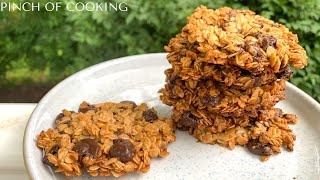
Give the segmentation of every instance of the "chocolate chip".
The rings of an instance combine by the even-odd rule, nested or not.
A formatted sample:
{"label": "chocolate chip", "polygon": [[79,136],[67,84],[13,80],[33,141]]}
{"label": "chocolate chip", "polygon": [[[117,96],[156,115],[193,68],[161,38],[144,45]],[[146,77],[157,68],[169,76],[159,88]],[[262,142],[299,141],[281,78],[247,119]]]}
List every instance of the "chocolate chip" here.
{"label": "chocolate chip", "polygon": [[89,111],[90,110],[92,110],[96,112],[97,110],[97,108],[93,105],[88,104],[88,106],[84,108],[82,108],[80,107],[78,111],[79,112],[85,113]]}
{"label": "chocolate chip", "polygon": [[[54,167],[54,164],[49,161],[47,155],[43,155],[45,156],[42,158],[42,161],[43,163],[52,167]],[[48,153],[54,155],[58,153],[59,147],[60,146],[56,145],[54,146],[50,149]]]}
{"label": "chocolate chip", "polygon": [[276,77],[279,79],[283,79],[287,80],[291,78],[293,74],[293,70],[289,67],[291,66],[287,66],[286,68],[278,73],[276,73]]}
{"label": "chocolate chip", "polygon": [[277,39],[273,36],[272,35],[268,36],[267,35],[263,37],[262,42],[262,48],[266,51],[269,46],[271,46],[275,48],[276,48],[276,45]]}
{"label": "chocolate chip", "polygon": [[137,107],[136,103],[132,101],[126,100],[124,101],[119,102],[122,104],[130,104],[134,107],[133,108]]}
{"label": "chocolate chip", "polygon": [[180,120],[180,123],[182,127],[189,127],[193,128],[197,126],[198,125],[198,121],[195,116],[192,115],[191,112],[184,112]]}
{"label": "chocolate chip", "polygon": [[49,161],[46,155],[42,158],[42,162],[47,165],[51,167],[54,167],[54,164]]}
{"label": "chocolate chip", "polygon": [[250,126],[255,126],[256,121],[254,120],[250,120],[249,123]]}
{"label": "chocolate chip", "polygon": [[174,73],[172,69],[172,72],[171,69],[168,69],[168,71],[166,70],[165,72],[167,76],[166,81],[167,83],[168,81],[169,86],[172,87],[176,85],[176,81],[178,78],[178,76],[174,74],[172,73]]}
{"label": "chocolate chip", "polygon": [[83,160],[81,159],[87,156],[91,158],[96,158],[98,154],[99,149],[97,141],[92,139],[84,139],[76,143],[74,147],[73,146],[73,151],[77,152],[80,162]]}
{"label": "chocolate chip", "polygon": [[63,120],[61,119],[65,116],[63,115],[65,114],[61,113],[56,117],[55,121],[56,120],[57,125],[62,124],[70,124],[71,120],[71,116],[69,119],[65,119]]}
{"label": "chocolate chip", "polygon": [[151,122],[158,119],[158,117],[156,113],[151,109],[147,109],[149,110],[144,111],[142,115],[145,120],[146,121]]}
{"label": "chocolate chip", "polygon": [[59,120],[65,116],[63,115],[65,114],[62,113],[58,114],[58,115],[55,119],[55,120]]}
{"label": "chocolate chip", "polygon": [[170,87],[174,87],[176,84],[176,82],[175,82],[178,78],[179,77],[175,75],[171,75],[173,76],[168,77],[167,81],[168,79],[168,83]]}
{"label": "chocolate chip", "polygon": [[133,158],[136,152],[134,145],[128,140],[126,139],[118,139],[113,141],[113,145],[110,149],[110,157],[114,157],[118,158],[121,162],[125,163],[131,161]]}
{"label": "chocolate chip", "polygon": [[56,145],[52,147],[49,152],[50,154],[54,155],[58,153],[59,147],[60,146]]}
{"label": "chocolate chip", "polygon": [[213,106],[219,103],[221,99],[222,99],[220,95],[216,96],[212,96],[208,94],[205,95],[200,98],[201,103],[207,106]]}
{"label": "chocolate chip", "polygon": [[244,76],[251,75],[251,74],[248,70],[242,69],[241,70],[241,75]]}
{"label": "chocolate chip", "polygon": [[246,146],[251,153],[258,155],[264,156],[268,156],[272,155],[272,150],[269,144],[262,143],[257,139],[251,139]]}

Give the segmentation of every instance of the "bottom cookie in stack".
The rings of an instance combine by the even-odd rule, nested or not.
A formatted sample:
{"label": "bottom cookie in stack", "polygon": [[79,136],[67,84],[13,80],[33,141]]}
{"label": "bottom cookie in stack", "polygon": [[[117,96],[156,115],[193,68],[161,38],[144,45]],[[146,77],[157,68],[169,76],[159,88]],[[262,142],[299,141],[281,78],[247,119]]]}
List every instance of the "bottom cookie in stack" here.
{"label": "bottom cookie in stack", "polygon": [[245,116],[236,118],[232,117],[225,117],[209,113],[205,110],[201,110],[190,107],[188,111],[184,110],[179,110],[179,107],[174,107],[172,118],[177,127],[182,130],[186,130],[201,142],[208,144],[217,144],[234,149],[236,145],[241,145],[247,147],[249,151],[256,155],[260,155],[262,160],[268,160],[270,156],[281,152],[281,146],[285,146],[288,150],[293,151],[294,142],[296,137],[292,130],[287,124],[294,124],[298,121],[296,115],[290,114],[283,114],[282,110],[277,108],[273,108],[266,110],[260,110],[257,117],[253,118],[245,115]]}

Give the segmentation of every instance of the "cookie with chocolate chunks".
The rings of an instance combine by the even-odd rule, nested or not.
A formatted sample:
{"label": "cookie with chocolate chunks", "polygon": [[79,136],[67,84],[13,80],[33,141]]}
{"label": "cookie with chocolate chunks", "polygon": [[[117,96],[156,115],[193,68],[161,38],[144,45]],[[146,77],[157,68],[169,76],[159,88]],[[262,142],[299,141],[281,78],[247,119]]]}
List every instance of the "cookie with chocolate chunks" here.
{"label": "cookie with chocolate chunks", "polygon": [[144,173],[148,172],[152,158],[165,157],[169,155],[167,148],[168,144],[175,141],[174,127],[171,119],[158,116],[156,110],[143,103],[138,105],[132,101],[125,100],[118,103],[109,102],[98,104],[92,104],[85,102],[81,103],[78,113],[71,111],[65,110],[60,114],[56,120],[56,128],[41,132],[37,137],[37,146],[45,151],[42,162],[69,177],[81,175],[83,171],[87,171],[91,176],[121,176],[131,172],[140,171]]}

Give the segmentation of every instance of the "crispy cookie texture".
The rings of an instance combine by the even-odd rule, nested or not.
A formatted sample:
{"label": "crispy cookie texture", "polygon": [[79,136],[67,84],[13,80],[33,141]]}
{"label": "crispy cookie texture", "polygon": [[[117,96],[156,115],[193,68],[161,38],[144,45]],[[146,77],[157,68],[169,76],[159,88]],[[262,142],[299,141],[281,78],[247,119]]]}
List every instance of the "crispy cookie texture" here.
{"label": "crispy cookie texture", "polygon": [[236,117],[224,117],[219,114],[214,114],[207,111],[205,109],[201,110],[191,106],[184,110],[178,110],[174,108],[172,118],[177,128],[184,131],[188,131],[188,133],[196,138],[201,142],[207,144],[218,144],[230,148],[231,150],[235,148],[235,145],[239,145],[247,147],[250,152],[257,155],[260,155],[263,161],[267,160],[271,155],[281,153],[281,147],[285,147],[288,151],[293,151],[294,143],[296,136],[288,125],[297,123],[297,116],[292,114],[284,114],[280,108],[273,108],[258,111],[258,115],[255,117],[251,117],[247,115],[235,118]]}
{"label": "crispy cookie texture", "polygon": [[187,131],[201,142],[208,144],[217,144],[234,149],[236,145],[245,146],[249,152],[260,156],[263,161],[268,160],[271,155],[280,153],[282,145],[292,152],[296,136],[288,125],[297,123],[297,116],[292,114],[283,114],[282,110],[274,107],[279,101],[286,99],[285,93],[286,83],[293,75],[292,67],[297,68],[304,68],[307,64],[306,52],[298,43],[297,35],[290,32],[288,28],[256,14],[249,10],[237,10],[225,7],[214,10],[201,5],[190,17],[180,33],[170,40],[168,45],[163,48],[168,52],[167,59],[172,66],[165,71],[166,79],[165,86],[159,90],[161,100],[165,104],[173,107],[172,120],[177,129]]}
{"label": "crispy cookie texture", "polygon": [[298,43],[298,37],[287,29],[284,25],[274,22],[256,14],[249,10],[236,10],[226,7],[221,8],[214,10],[201,6],[195,10],[193,14],[189,17],[188,22],[183,28],[181,33],[177,34],[176,37],[172,38],[167,46],[165,46],[165,50],[169,53],[167,57],[169,61],[174,67],[183,65],[184,69],[192,66],[195,68],[200,68],[198,65],[204,62],[222,65],[231,65],[239,67],[255,74],[259,74],[265,70],[269,70],[276,73],[280,72],[288,66],[289,64],[296,68],[304,68],[307,64],[307,59],[306,52]]}
{"label": "crispy cookie texture", "polygon": [[226,86],[238,89],[244,90],[259,86],[265,85],[281,79],[286,80],[290,79],[293,75],[293,71],[290,65],[282,69],[277,73],[275,73],[269,68],[266,69],[259,74],[254,74],[249,71],[235,66],[227,65],[220,65],[212,64],[205,62],[200,62],[194,61],[192,66],[192,59],[182,61],[181,63],[174,64],[172,68],[167,69],[165,72],[168,78],[172,78],[179,77],[183,79],[188,79],[196,81],[207,79],[215,80],[222,83]]}
{"label": "crispy cookie texture", "polygon": [[74,176],[80,176],[84,169],[92,176],[108,176],[112,175],[118,177],[128,173],[140,171],[144,173],[148,172],[151,163],[150,159],[158,157],[165,157],[169,155],[167,148],[168,144],[175,141],[174,127],[172,120],[158,116],[156,111],[145,104],[136,105],[133,101],[124,101],[120,103],[108,102],[94,105],[84,102],[79,106],[79,112],[65,110],[57,116],[55,121],[56,127],[41,132],[37,137],[37,146],[45,151],[42,159],[43,163],[52,167],[56,172],[60,172],[69,177]]}
{"label": "crispy cookie texture", "polygon": [[172,117],[177,126],[178,129],[185,130],[202,142],[208,144],[217,144],[234,149],[236,145],[246,146],[252,153],[262,156],[262,158],[267,158],[264,156],[268,156],[282,152],[280,147],[285,146],[289,151],[293,151],[294,142],[296,137],[288,125],[297,123],[297,116],[290,114],[283,114],[282,110],[278,108],[273,108],[266,110],[262,110],[258,112],[258,116],[254,118],[245,115],[237,118],[231,117],[224,117],[218,114],[209,113],[208,111],[196,109],[190,106],[187,110],[181,110],[173,109],[173,113]]}
{"label": "crispy cookie texture", "polygon": [[257,116],[258,110],[272,108],[278,101],[285,99],[285,94],[284,92],[286,85],[284,80],[276,81],[266,85],[255,87],[251,89],[243,90],[235,89],[226,87],[215,81],[209,80],[203,80],[199,81],[187,80],[184,81],[180,78],[175,78],[174,81],[168,80],[164,88],[159,91],[163,94],[160,97],[163,103],[174,107],[179,110],[183,110],[187,107],[191,105],[198,109],[205,109],[209,112],[214,113],[218,113],[226,117],[237,117],[245,115],[249,115],[253,117]]}
{"label": "crispy cookie texture", "polygon": [[[200,141],[204,143],[213,144],[217,143],[217,144],[228,147],[231,149],[235,149],[235,145],[241,145],[247,147],[250,152],[257,155],[261,155],[261,160],[267,160],[271,155],[281,153],[281,148],[282,146],[286,147],[288,151],[293,151],[294,141],[296,140],[296,136],[288,125],[297,122],[297,116],[290,114],[284,114],[283,117],[275,117],[267,115],[266,119],[261,118],[262,115],[255,119],[249,119],[249,124],[245,124],[247,120],[237,119],[233,119],[237,124],[232,125],[225,130],[221,132],[215,132],[216,128],[215,126],[200,126],[196,128],[189,130],[189,133],[196,137]],[[272,109],[265,113],[273,113]],[[224,126],[224,123],[221,123],[220,126]]]}

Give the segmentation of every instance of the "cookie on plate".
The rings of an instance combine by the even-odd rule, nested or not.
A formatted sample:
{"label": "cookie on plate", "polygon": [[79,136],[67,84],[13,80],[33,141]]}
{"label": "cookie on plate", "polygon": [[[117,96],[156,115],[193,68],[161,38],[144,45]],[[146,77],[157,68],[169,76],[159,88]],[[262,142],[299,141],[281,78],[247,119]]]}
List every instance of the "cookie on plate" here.
{"label": "cookie on plate", "polygon": [[288,125],[289,124],[295,124],[297,121],[297,116],[290,114],[284,114],[280,108],[273,108],[258,111],[257,117],[253,118],[246,115],[238,118],[232,117],[224,117],[218,114],[209,113],[208,111],[193,108],[184,111],[173,109],[173,113],[172,118],[178,129],[187,131],[201,142],[208,144],[217,144],[234,149],[236,145],[246,146],[252,153],[261,156],[262,160],[266,160],[273,154],[277,154],[281,152],[281,148],[282,146],[286,147],[289,151],[293,151],[294,141],[296,140],[296,136]]}
{"label": "cookie on plate", "polygon": [[119,103],[108,102],[94,105],[84,102],[80,106],[78,112],[65,110],[57,116],[55,121],[56,127],[40,133],[37,137],[37,145],[44,150],[43,163],[48,165],[54,168],[55,172],[61,172],[67,176],[80,176],[84,168],[91,176],[108,176],[112,175],[116,177],[124,175],[135,171],[148,172],[151,163],[150,158],[165,157],[169,155],[167,148],[168,144],[175,141],[174,126],[170,119],[158,116],[156,111],[145,104],[136,105],[133,101],[124,101]]}
{"label": "cookie on plate", "polygon": [[292,77],[293,73],[291,67],[302,68],[307,65],[306,51],[299,45],[297,36],[291,32],[285,26],[256,14],[249,10],[238,10],[227,7],[216,9],[209,9],[204,6],[199,6],[190,16],[187,23],[177,35],[171,39],[168,45],[163,48],[168,52],[167,59],[172,66],[165,71],[166,83],[164,87],[160,89],[160,98],[163,103],[173,107],[172,119],[178,129],[188,130],[190,134],[197,138],[200,142],[228,146],[233,149],[236,144],[247,146],[251,152],[262,156],[264,161],[273,153],[279,153],[282,145],[286,145],[289,150],[293,150],[293,143],[295,139],[295,135],[287,124],[298,120],[295,115],[287,114],[282,117],[282,111],[274,107],[278,102],[285,99],[286,82]]}

